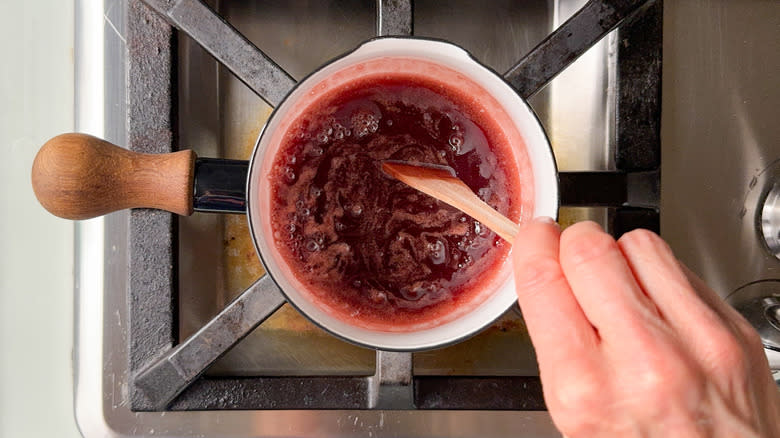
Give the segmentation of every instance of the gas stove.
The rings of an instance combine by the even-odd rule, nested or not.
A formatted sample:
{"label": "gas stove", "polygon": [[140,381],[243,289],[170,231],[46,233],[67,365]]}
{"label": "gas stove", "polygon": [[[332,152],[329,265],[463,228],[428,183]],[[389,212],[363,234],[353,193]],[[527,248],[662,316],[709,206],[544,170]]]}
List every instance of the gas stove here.
{"label": "gas stove", "polygon": [[[779,263],[765,247],[755,219],[774,180],[768,169],[779,154],[778,130],[768,110],[779,101],[772,75],[779,63],[769,42],[779,14],[776,7],[748,1],[701,5],[695,2],[546,0],[478,2],[408,0],[293,2],[257,1],[204,3],[197,0],[109,0],[77,3],[77,128],[137,151],[160,153],[188,147],[199,155],[246,160],[269,113],[295,83],[322,64],[377,35],[413,35],[456,42],[506,78],[533,107],[548,132],[561,173],[562,225],[590,218],[617,236],[638,226],[662,232],[681,258],[725,296],[740,297],[747,284],[752,298],[773,294],[774,277]],[[76,416],[84,436],[559,436],[545,410],[534,353],[518,309],[513,309],[477,336],[447,348],[417,353],[375,351],[346,343],[323,332],[288,306],[257,260],[243,215],[196,214],[185,218],[154,210],[132,210],[77,224],[76,327]],[[662,48],[665,86],[661,112]],[[750,261],[750,266],[734,267],[733,259]]]}

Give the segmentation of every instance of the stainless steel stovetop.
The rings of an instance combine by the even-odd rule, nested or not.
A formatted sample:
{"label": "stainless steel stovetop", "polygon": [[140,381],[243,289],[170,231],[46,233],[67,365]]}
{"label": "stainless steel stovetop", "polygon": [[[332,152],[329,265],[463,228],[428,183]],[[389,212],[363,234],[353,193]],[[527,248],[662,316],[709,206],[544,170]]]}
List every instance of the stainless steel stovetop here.
{"label": "stainless steel stovetop", "polygon": [[[155,407],[134,384],[139,367],[196,332],[261,274],[240,216],[197,215],[177,220],[165,214],[134,210],[77,224],[75,394],[78,425],[87,436],[559,436],[539,400],[538,374],[532,349],[519,317],[511,313],[484,333],[457,346],[412,356],[380,354],[340,342],[314,328],[285,306],[207,370],[205,396],[184,395],[162,409]],[[780,102],[776,81],[780,6],[771,0],[680,1],[663,3],[663,89],[660,230],[681,258],[724,297],[746,285],[771,289],[780,261],[768,254],[757,230],[757,206],[774,181],[780,150],[780,130],[774,112]],[[161,152],[172,144],[195,149],[199,155],[245,159],[271,108],[186,36],[170,30],[155,13],[139,1],[77,2],[77,129],[143,150]],[[549,133],[561,171],[614,171],[616,53],[625,42],[613,32],[530,100]],[[374,2],[257,2],[223,2],[211,6],[296,79],[375,34]],[[496,1],[488,7],[467,2],[438,2],[414,1],[414,34],[448,39],[465,47],[497,71],[504,71],[587,2],[580,0]],[[440,376],[481,381],[471,387],[482,408],[464,402],[460,409],[434,397],[446,389],[434,387]],[[610,209],[575,207],[561,212],[567,223],[588,218],[610,225]],[[495,377],[509,377],[533,395],[505,406]],[[241,381],[260,378],[278,391],[305,394],[299,398],[267,397]],[[161,314],[177,322],[174,332],[147,330],[140,338],[131,327],[151,323]],[[430,391],[413,394],[404,374],[393,366],[411,367]],[[407,397],[430,409],[415,409],[389,403]],[[329,398],[318,393],[334,387],[344,391]],[[149,291],[141,302],[128,290]],[[333,386],[327,383],[340,378],[349,383]]]}

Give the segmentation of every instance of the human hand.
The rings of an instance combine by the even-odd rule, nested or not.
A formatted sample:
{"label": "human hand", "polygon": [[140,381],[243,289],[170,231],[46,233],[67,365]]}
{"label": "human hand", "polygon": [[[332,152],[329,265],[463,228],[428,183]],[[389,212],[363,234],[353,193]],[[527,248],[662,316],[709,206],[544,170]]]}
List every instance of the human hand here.
{"label": "human hand", "polygon": [[561,232],[549,217],[530,222],[517,234],[512,252],[519,303],[536,351],[546,403],[555,425],[569,438],[602,436],[683,437],[780,437],[780,393],[772,380],[759,336],[743,318],[678,261],[666,243],[652,232],[637,229],[616,241],[593,222],[578,223]]}

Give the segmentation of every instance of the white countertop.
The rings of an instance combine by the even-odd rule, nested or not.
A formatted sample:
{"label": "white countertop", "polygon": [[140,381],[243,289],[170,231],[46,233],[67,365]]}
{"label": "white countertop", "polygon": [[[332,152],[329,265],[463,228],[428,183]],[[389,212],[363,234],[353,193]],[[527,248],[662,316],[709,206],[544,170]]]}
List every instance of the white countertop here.
{"label": "white countertop", "polygon": [[40,145],[50,137],[73,129],[73,29],[74,23],[73,0],[41,0],[34,2],[0,2],[0,51],[4,59],[0,72],[0,197],[0,234],[3,238],[0,244],[0,437],[79,437],[73,413],[73,389],[71,355],[73,342],[73,223],[50,216],[35,200],[30,183],[31,164]]}

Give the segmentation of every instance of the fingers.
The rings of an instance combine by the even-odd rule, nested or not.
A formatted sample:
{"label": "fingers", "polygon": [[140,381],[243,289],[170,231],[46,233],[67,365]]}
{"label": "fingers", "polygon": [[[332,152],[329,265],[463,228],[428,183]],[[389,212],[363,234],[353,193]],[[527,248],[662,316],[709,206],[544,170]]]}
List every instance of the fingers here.
{"label": "fingers", "polygon": [[561,236],[560,262],[571,289],[591,324],[598,330],[602,339],[612,338],[625,340],[626,331],[633,332],[640,330],[649,322],[660,320],[658,312],[654,305],[641,289],[615,240],[598,225],[592,222],[582,222],[569,227]]}
{"label": "fingers", "polygon": [[672,326],[686,338],[704,340],[723,330],[725,322],[732,326],[742,323],[740,316],[693,274],[688,275],[669,247],[659,236],[647,230],[636,230],[621,237],[618,244],[641,287],[655,303],[664,318]]}
{"label": "fingers", "polygon": [[518,300],[541,367],[556,363],[560,359],[570,357],[583,357],[598,344],[598,338],[572,293],[562,272],[558,261],[560,230],[550,218],[536,220],[523,227],[515,238],[512,253]]}
{"label": "fingers", "polygon": [[[723,394],[729,394],[735,403],[747,412],[761,416],[761,424],[770,424],[780,413],[780,404],[775,404],[775,409],[768,412],[761,407],[772,406],[777,395],[760,338],[751,325],[733,308],[724,301],[696,275],[676,259],[671,249],[660,237],[650,232],[642,230],[625,234],[618,242],[642,287],[653,299],[669,324],[678,332],[677,339],[693,352],[701,367],[708,374],[710,382],[720,385]],[[770,431],[767,436],[777,436]]]}

